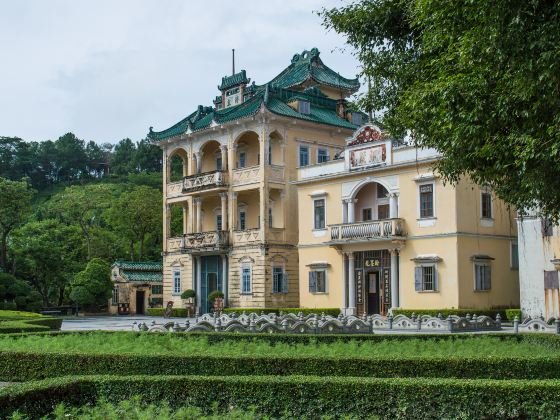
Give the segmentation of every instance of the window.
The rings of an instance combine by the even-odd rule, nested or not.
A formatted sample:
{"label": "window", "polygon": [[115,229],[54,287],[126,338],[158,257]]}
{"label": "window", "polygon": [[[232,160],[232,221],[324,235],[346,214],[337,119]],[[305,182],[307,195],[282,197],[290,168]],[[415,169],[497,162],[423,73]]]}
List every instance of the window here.
{"label": "window", "polygon": [[326,293],[326,270],[315,270],[309,272],[309,293]]}
{"label": "window", "polygon": [[273,288],[272,293],[288,293],[288,285],[287,276],[284,272],[283,267],[273,267]]}
{"label": "window", "polygon": [[486,291],[491,289],[491,269],[489,263],[474,262],[475,276],[475,291]]}
{"label": "window", "polygon": [[307,101],[301,101],[301,99],[298,103],[298,112],[304,114],[310,114],[310,103]]}
{"label": "window", "polygon": [[241,168],[245,168],[246,166],[246,152],[240,152],[239,155],[239,163],[238,167]]}
{"label": "window", "polygon": [[269,228],[272,228],[273,226],[273,214],[272,209],[273,208],[269,207],[268,212],[268,220]]}
{"label": "window", "polygon": [[179,270],[175,270],[173,273],[173,294],[180,294],[181,292],[181,274]]}
{"label": "window", "polygon": [[422,265],[415,267],[415,289],[417,292],[426,291],[438,291],[438,283],[437,266],[434,264],[422,264]]}
{"label": "window", "polygon": [[388,192],[386,188],[382,185],[381,184],[377,184],[377,198],[387,198],[388,194]]}
{"label": "window", "polygon": [[492,195],[490,191],[486,190],[482,190],[481,193],[481,217],[484,219],[492,219]]}
{"label": "window", "polygon": [[242,294],[250,294],[251,292],[251,269],[250,265],[245,265],[242,267],[241,280],[242,280],[241,291]]}
{"label": "window", "polygon": [[519,265],[518,244],[513,242],[511,244],[511,268],[514,269],[519,269]]}
{"label": "window", "polygon": [[240,211],[239,214],[239,229],[242,230],[246,230],[246,212],[244,211]]}
{"label": "window", "polygon": [[351,120],[352,124],[357,125],[359,125],[358,126],[363,124],[363,119],[362,114],[361,114],[357,112],[352,112],[351,116]]}
{"label": "window", "polygon": [[545,237],[549,237],[553,235],[553,225],[551,220],[547,218],[543,218],[542,220],[541,218],[541,225],[542,235]]}
{"label": "window", "polygon": [[434,216],[434,210],[433,203],[434,201],[433,196],[434,184],[424,184],[419,186],[420,204],[420,218],[429,218]]}
{"label": "window", "polygon": [[114,306],[118,304],[118,288],[119,287],[115,286],[112,291],[112,293],[111,304]]}
{"label": "window", "polygon": [[378,219],[381,220],[385,219],[389,219],[390,214],[390,210],[389,204],[378,205]]}
{"label": "window", "polygon": [[269,140],[268,147],[268,155],[267,153],[268,159],[268,164],[271,165],[272,163],[272,145],[270,141]]}
{"label": "window", "polygon": [[368,221],[372,220],[372,209],[370,208],[365,208],[363,209],[362,210],[362,221]]}
{"label": "window", "polygon": [[328,162],[329,158],[328,150],[326,149],[318,149],[317,154],[317,163],[323,163]]}
{"label": "window", "polygon": [[151,288],[151,293],[155,295],[158,295],[163,294],[163,285],[152,285]]}
{"label": "window", "polygon": [[325,229],[325,200],[323,199],[317,199],[319,200],[314,200],[314,229]]}
{"label": "window", "polygon": [[216,158],[216,169],[217,171],[221,171],[222,169],[222,160],[221,156],[220,156]]}
{"label": "window", "polygon": [[300,146],[299,151],[299,166],[308,166],[309,164],[309,147],[307,146]]}
{"label": "window", "polygon": [[222,216],[223,215],[220,214],[216,215],[216,229],[217,231],[221,231],[222,229]]}

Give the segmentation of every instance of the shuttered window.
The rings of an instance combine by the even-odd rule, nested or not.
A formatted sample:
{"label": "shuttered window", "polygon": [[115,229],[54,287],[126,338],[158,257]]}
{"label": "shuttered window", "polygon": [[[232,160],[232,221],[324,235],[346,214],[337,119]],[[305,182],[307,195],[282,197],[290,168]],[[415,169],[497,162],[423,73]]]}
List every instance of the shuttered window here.
{"label": "shuttered window", "polygon": [[475,291],[486,291],[491,289],[491,266],[487,263],[475,263]]}
{"label": "shuttered window", "polygon": [[317,199],[319,200],[314,200],[314,229],[324,229],[325,227],[325,200],[323,199]]}
{"label": "shuttered window", "polygon": [[282,267],[273,267],[273,293],[288,293],[288,280],[287,273],[285,273]]}
{"label": "shuttered window", "polygon": [[181,292],[181,274],[179,270],[175,270],[173,273],[173,293],[176,294],[180,294]]}
{"label": "shuttered window", "polygon": [[432,184],[419,185],[420,212],[420,218],[429,218],[434,216],[433,199],[433,192],[434,186]]}
{"label": "shuttered window", "polygon": [[437,266],[434,264],[423,264],[415,267],[415,289],[417,292],[428,291],[438,291],[438,279]]}
{"label": "shuttered window", "polygon": [[326,293],[326,274],[325,270],[314,270],[309,272],[309,293]]}
{"label": "shuttered window", "polygon": [[246,294],[252,293],[251,292],[251,268],[249,265],[245,265],[242,267],[242,271],[241,275],[242,279],[242,284],[241,293]]}

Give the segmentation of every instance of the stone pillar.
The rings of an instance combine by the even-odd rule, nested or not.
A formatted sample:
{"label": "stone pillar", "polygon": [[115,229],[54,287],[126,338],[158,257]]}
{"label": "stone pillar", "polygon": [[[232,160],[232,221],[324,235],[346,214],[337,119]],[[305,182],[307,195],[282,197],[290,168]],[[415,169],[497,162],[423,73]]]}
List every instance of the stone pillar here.
{"label": "stone pillar", "polygon": [[346,259],[346,253],[343,253],[342,256],[343,277],[342,282],[342,304],[341,308],[343,309],[343,315],[346,312],[348,296],[348,283],[346,279],[347,272]]}
{"label": "stone pillar", "polygon": [[194,153],[196,160],[196,174],[200,174],[201,173],[202,163],[202,153],[200,152],[196,152]]}
{"label": "stone pillar", "polygon": [[196,215],[194,200],[192,197],[188,197],[187,200],[189,210],[188,213],[188,218],[187,233],[192,233],[195,231],[196,223],[195,217]]}
{"label": "stone pillar", "polygon": [[356,200],[354,199],[348,199],[346,200],[347,206],[347,216],[348,220],[347,223],[355,223],[355,204]]}
{"label": "stone pillar", "polygon": [[230,205],[230,210],[229,214],[230,220],[230,226],[232,230],[236,230],[238,229],[237,222],[238,209],[237,208],[237,192],[231,192]]}
{"label": "stone pillar", "polygon": [[355,273],[354,256],[353,252],[347,253],[348,261],[348,279],[349,285],[348,292],[349,296],[348,303],[349,301],[348,308],[348,315],[356,315],[356,288]]}
{"label": "stone pillar", "polygon": [[222,230],[227,232],[228,228],[228,223],[227,202],[227,192],[223,192],[219,193],[221,200],[221,210],[222,226]]}
{"label": "stone pillar", "polygon": [[390,218],[398,218],[398,193],[391,193],[390,196],[390,205],[389,203],[390,209]]}
{"label": "stone pillar", "polygon": [[188,212],[187,207],[188,209],[188,204],[187,202],[183,202],[182,205],[183,225],[183,234],[189,233],[188,232]]}
{"label": "stone pillar", "polygon": [[342,204],[343,218],[343,223],[348,223],[348,205],[347,200],[342,200]]}
{"label": "stone pillar", "polygon": [[170,205],[168,204],[164,204],[164,211],[163,236],[164,240],[163,241],[163,251],[165,252],[167,249],[167,240],[170,236],[170,224],[171,212]]}
{"label": "stone pillar", "polygon": [[188,170],[189,165],[188,164],[188,156],[181,156],[183,167],[183,176],[185,177],[189,175]]}
{"label": "stone pillar", "polygon": [[202,198],[198,197],[194,199],[194,201],[196,208],[196,232],[198,233],[202,232]]}
{"label": "stone pillar", "polygon": [[224,296],[224,307],[228,306],[227,305],[228,295],[228,278],[227,261],[227,257],[225,254],[221,255],[222,269],[222,284]]}
{"label": "stone pillar", "polygon": [[223,171],[227,171],[228,169],[228,160],[227,147],[226,145],[222,145],[220,148],[221,150],[222,170]]}
{"label": "stone pillar", "polygon": [[286,141],[282,140],[279,145],[280,147],[280,153],[281,163],[282,165],[286,165],[285,152],[285,142]]}
{"label": "stone pillar", "polygon": [[394,249],[390,251],[391,257],[391,268],[390,266],[391,273],[391,277],[390,281],[391,287],[391,308],[399,308],[399,295],[398,272],[399,269],[398,264],[398,250]]}
{"label": "stone pillar", "polygon": [[230,147],[230,149],[228,155],[229,162],[228,163],[228,168],[235,169],[237,168],[237,163],[236,165],[237,157],[237,145],[235,144]]}
{"label": "stone pillar", "polygon": [[196,292],[197,312],[201,312],[201,258],[202,257],[199,256],[195,257],[196,261],[196,286],[195,290]]}
{"label": "stone pillar", "polygon": [[189,163],[188,168],[188,175],[194,175],[196,172],[196,166],[195,155],[194,153],[190,153],[188,156]]}

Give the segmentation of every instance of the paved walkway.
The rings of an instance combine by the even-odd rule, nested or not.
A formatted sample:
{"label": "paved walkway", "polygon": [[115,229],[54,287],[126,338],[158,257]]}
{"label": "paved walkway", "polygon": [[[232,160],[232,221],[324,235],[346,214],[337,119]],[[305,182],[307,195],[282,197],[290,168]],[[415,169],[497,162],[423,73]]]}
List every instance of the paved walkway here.
{"label": "paved walkway", "polygon": [[113,331],[131,331],[133,322],[144,322],[149,326],[154,320],[156,324],[163,324],[170,321],[176,321],[184,325],[186,318],[176,318],[164,319],[163,317],[149,316],[93,316],[89,317],[65,317],[62,324],[61,330],[66,331],[104,330]]}

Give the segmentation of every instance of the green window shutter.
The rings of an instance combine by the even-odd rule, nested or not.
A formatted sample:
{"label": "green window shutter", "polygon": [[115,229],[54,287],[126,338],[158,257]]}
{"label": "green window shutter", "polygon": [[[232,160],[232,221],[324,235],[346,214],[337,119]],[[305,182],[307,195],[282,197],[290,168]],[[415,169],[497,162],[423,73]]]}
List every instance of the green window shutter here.
{"label": "green window shutter", "polygon": [[309,292],[312,293],[316,293],[317,285],[316,272],[314,271],[310,271],[309,274]]}
{"label": "green window shutter", "polygon": [[486,290],[490,290],[491,288],[491,268],[489,265],[485,265],[484,268],[484,272],[485,284]]}
{"label": "green window shutter", "polygon": [[282,275],[283,281],[282,287],[282,291],[285,293],[288,293],[288,283],[289,277],[288,279],[288,274],[284,272]]}
{"label": "green window shutter", "polygon": [[420,266],[416,267],[415,268],[415,272],[414,270],[415,278],[415,291],[420,292],[418,291],[422,291],[422,267]]}
{"label": "green window shutter", "polygon": [[433,267],[434,291],[439,291],[439,283],[437,266],[435,264]]}

